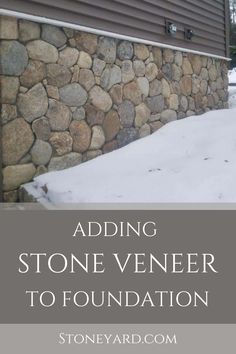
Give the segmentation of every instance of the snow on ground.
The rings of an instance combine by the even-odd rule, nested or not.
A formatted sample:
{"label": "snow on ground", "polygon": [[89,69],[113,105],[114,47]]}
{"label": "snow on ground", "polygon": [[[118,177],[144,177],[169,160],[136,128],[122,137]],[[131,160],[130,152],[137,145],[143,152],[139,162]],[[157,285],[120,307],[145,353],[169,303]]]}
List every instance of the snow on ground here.
{"label": "snow on ground", "polygon": [[231,69],[233,70],[229,70],[229,76],[228,74],[229,78],[229,84],[236,84],[236,68]]}
{"label": "snow on ground", "polygon": [[37,177],[31,186],[31,190],[47,199],[52,203],[97,203],[108,202],[112,203],[137,202],[230,202],[236,202],[236,109],[209,112],[201,116],[195,116],[168,124],[152,135],[132,143],[125,147],[75,167],[59,172],[51,172]]}
{"label": "snow on ground", "polygon": [[232,85],[232,86],[229,86],[229,107],[232,108],[236,108],[236,74],[236,68],[235,68],[229,71],[229,84]]}

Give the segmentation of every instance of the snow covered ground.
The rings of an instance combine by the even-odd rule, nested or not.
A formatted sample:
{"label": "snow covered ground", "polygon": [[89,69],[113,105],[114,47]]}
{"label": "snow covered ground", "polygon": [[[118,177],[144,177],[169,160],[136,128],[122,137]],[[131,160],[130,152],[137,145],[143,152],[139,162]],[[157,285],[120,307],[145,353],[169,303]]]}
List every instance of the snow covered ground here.
{"label": "snow covered ground", "polygon": [[37,177],[30,187],[31,191],[53,203],[97,203],[108,202],[112,203],[141,202],[236,202],[236,109],[209,112],[201,116],[195,116],[168,124],[152,135],[132,143],[126,147],[102,156],[81,165],[59,172],[51,172]]}
{"label": "snow covered ground", "polygon": [[230,86],[229,87],[229,107],[232,108],[236,108],[236,68],[233,68],[235,69],[229,71],[229,82]]}

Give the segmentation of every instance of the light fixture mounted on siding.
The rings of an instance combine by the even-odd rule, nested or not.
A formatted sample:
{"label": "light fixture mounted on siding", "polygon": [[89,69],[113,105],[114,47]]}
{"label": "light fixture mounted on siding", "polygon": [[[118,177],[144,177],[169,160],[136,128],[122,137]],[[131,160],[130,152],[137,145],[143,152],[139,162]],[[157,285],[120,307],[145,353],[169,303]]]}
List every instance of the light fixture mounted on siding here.
{"label": "light fixture mounted on siding", "polygon": [[189,28],[185,28],[185,38],[188,40],[192,40],[192,39],[194,35],[194,34],[193,30]]}
{"label": "light fixture mounted on siding", "polygon": [[166,21],[166,33],[170,35],[174,35],[176,34],[178,30],[177,25],[173,22],[169,21]]}

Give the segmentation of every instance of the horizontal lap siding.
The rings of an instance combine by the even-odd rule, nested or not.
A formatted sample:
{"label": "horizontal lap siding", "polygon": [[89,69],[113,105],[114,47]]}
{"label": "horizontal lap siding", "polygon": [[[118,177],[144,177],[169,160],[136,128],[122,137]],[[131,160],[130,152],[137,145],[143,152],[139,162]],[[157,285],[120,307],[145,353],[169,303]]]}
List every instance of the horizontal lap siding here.
{"label": "horizontal lap siding", "polygon": [[[25,0],[21,1],[17,0],[1,0],[0,5],[3,8],[51,18],[85,26],[154,41],[170,44],[196,50],[224,56],[226,55],[226,21],[225,4],[228,0]],[[178,27],[178,32],[174,38],[165,34],[165,18],[175,21]],[[183,39],[184,35],[184,27],[188,27],[192,28],[195,34],[192,41],[187,41]]]}

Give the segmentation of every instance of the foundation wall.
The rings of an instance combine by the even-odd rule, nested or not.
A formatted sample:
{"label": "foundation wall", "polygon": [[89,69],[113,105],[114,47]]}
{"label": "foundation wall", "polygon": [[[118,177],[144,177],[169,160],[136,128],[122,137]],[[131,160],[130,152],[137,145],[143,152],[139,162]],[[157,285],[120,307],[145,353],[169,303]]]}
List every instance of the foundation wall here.
{"label": "foundation wall", "polygon": [[227,108],[228,95],[227,61],[140,44],[63,28],[2,16],[0,24],[1,50],[1,102],[3,180],[4,200],[9,202],[18,200],[18,188],[38,175],[50,171],[59,170],[80,164],[100,155],[124,146],[133,141],[151,134],[168,122],[215,109]]}

